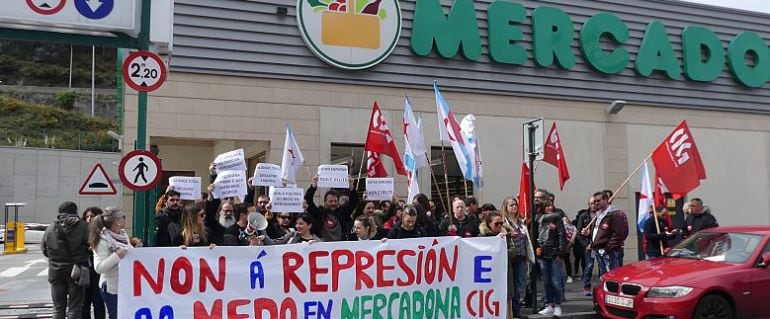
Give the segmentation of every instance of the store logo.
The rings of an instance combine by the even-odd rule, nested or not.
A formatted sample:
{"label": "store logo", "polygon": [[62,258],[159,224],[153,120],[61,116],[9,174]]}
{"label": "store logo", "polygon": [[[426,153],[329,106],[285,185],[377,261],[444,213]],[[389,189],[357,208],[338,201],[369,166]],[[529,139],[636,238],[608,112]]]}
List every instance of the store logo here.
{"label": "store logo", "polygon": [[339,68],[350,69],[362,69],[374,66],[386,58],[395,47],[400,36],[401,26],[401,13],[398,0],[297,0],[297,19],[299,28],[304,40],[312,51],[324,61]]}

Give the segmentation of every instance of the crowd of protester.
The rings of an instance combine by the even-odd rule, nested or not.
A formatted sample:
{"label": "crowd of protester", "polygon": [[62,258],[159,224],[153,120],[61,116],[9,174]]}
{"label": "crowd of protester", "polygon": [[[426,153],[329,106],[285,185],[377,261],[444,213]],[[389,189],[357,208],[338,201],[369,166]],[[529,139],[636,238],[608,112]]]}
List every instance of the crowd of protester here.
{"label": "crowd of protester", "polygon": [[[520,317],[522,307],[531,307],[531,272],[542,279],[544,295],[542,314],[559,316],[562,312],[561,305],[565,300],[565,284],[582,278],[585,296],[590,296],[593,271],[595,264],[600,275],[623,264],[623,249],[630,228],[626,212],[611,205],[612,191],[599,191],[590,196],[587,207],[579,210],[572,220],[555,203],[555,195],[539,188],[534,194],[535,208],[532,221],[519,212],[518,198],[505,197],[498,208],[492,203],[479,204],[475,197],[453,197],[448,213],[437,212],[435,203],[424,194],[418,194],[410,204],[396,198],[391,201],[372,201],[361,199],[352,182],[349,190],[326,190],[322,198],[323,206],[315,203],[318,179],[316,175],[306,191],[302,213],[273,212],[267,195],[260,195],[252,186],[243,201],[230,198],[218,199],[213,197],[213,184],[199,201],[183,203],[179,193],[170,186],[156,204],[153,247],[180,247],[251,246],[340,241],[381,240],[444,236],[474,237],[481,236],[499,236],[506,239],[508,250],[507,280],[509,317]],[[105,310],[110,318],[117,318],[117,292],[118,264],[128,250],[144,246],[141,239],[128,237],[125,231],[125,213],[119,208],[105,208],[89,207],[78,217],[75,203],[65,202],[60,206],[58,218],[46,232],[43,241],[43,252],[49,259],[49,275],[56,318],[90,318],[91,307],[95,318],[105,318]],[[651,218],[646,228],[647,252],[648,257],[659,256],[677,233],[689,234],[704,228],[717,226],[716,221],[698,198],[689,202],[687,221],[683,229],[675,229],[664,220],[665,207],[656,207],[657,219]],[[80,285],[73,279],[72,268],[77,265],[86,266],[92,279],[87,287]],[[254,227],[249,221],[258,219],[265,221],[267,227]],[[210,170],[214,182],[216,170],[212,163]]]}

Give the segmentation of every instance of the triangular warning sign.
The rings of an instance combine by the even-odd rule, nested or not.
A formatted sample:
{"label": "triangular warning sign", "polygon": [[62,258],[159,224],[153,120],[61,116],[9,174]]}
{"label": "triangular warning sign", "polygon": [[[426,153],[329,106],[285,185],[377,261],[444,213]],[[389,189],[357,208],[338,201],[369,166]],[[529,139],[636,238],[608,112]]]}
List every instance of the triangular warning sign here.
{"label": "triangular warning sign", "polygon": [[113,195],[117,193],[116,189],[107,175],[101,164],[97,163],[93,168],[83,184],[82,185],[79,192],[80,195]]}

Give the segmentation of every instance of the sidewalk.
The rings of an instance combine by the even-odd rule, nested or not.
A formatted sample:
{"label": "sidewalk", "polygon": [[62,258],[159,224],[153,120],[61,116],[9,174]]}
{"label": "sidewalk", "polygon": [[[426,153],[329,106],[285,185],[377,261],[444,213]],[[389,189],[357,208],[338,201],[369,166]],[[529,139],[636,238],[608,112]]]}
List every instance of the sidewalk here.
{"label": "sidewalk", "polygon": [[[602,318],[594,312],[592,297],[588,296],[583,296],[583,282],[574,278],[573,282],[565,285],[566,292],[565,293],[566,300],[561,303],[563,314],[559,318],[587,319]],[[553,316],[543,316],[536,313],[542,309],[544,305],[538,301],[538,309],[533,311],[531,308],[521,308],[522,318],[553,318]],[[539,282],[538,291],[539,300],[542,300],[543,290],[542,282]],[[593,275],[593,285],[595,286],[598,282],[597,275]]]}

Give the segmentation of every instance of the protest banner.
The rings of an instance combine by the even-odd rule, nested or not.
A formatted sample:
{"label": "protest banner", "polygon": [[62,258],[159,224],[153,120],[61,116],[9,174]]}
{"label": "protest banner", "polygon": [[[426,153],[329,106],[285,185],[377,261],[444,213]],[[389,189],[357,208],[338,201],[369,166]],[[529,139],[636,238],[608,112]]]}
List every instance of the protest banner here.
{"label": "protest banner", "polygon": [[191,247],[186,250],[175,248],[153,248],[131,249],[119,263],[118,318],[332,318],[336,319],[387,318],[431,319],[438,318],[506,318],[507,250],[505,240],[497,236],[463,239],[456,237],[420,238],[399,240],[343,242],[237,247]]}
{"label": "protest banner", "polygon": [[317,186],[323,188],[344,188],[346,189],[350,187],[349,181],[349,177],[348,166],[344,165],[320,165],[318,168],[318,172],[319,178]]}
{"label": "protest banner", "polygon": [[394,181],[392,177],[385,178],[366,178],[366,200],[392,200],[394,192]]}
{"label": "protest banner", "polygon": [[258,163],[256,167],[252,181],[252,186],[270,186],[279,187],[283,186],[281,175],[281,167],[277,165],[268,163]]}
{"label": "protest banner", "polygon": [[304,189],[293,187],[281,188],[271,187],[269,193],[271,208],[271,212],[279,213],[283,212],[294,213],[300,213],[304,211],[302,203],[304,198]]}
{"label": "protest banner", "polygon": [[226,171],[218,174],[214,182],[214,187],[213,194],[214,198],[221,198],[238,196],[241,201],[243,201],[247,192],[247,180],[245,171]]}
{"label": "protest banner", "polygon": [[216,169],[217,174],[227,171],[246,171],[247,169],[243,149],[235,150],[220,154],[215,158],[214,162]]}
{"label": "protest banner", "polygon": [[201,177],[191,177],[175,176],[170,178],[169,179],[169,185],[174,187],[174,190],[180,193],[180,198],[183,200],[201,200]]}

